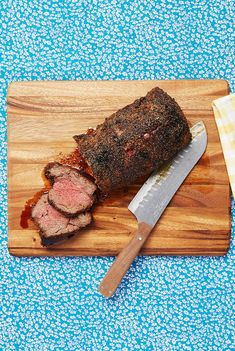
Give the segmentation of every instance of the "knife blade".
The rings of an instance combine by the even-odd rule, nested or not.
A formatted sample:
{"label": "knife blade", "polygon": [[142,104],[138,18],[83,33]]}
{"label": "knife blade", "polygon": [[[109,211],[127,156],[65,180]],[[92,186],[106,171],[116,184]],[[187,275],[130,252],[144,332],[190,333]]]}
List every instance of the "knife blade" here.
{"label": "knife blade", "polygon": [[100,293],[107,297],[111,297],[115,292],[119,284],[151,232],[153,228],[177,190],[192,169],[204,153],[207,145],[207,135],[204,123],[200,121],[191,128],[192,140],[188,146],[178,153],[174,160],[160,171],[155,171],[152,174],[141,188],[127,208],[136,216],[138,223],[138,228],[130,242],[124,247],[115,260],[99,286]]}
{"label": "knife blade", "polygon": [[192,135],[192,142],[176,156],[176,158],[161,171],[154,171],[130,203],[128,208],[135,216],[139,223],[144,222],[154,227],[164,210],[183,181],[201,157],[206,148],[207,142],[207,135],[204,123],[200,121],[193,126],[190,130]]}

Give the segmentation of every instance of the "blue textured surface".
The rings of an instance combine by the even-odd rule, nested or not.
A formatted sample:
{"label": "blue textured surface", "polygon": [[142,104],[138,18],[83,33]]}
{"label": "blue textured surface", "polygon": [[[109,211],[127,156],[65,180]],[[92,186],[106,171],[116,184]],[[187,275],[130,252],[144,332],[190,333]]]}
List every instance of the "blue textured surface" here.
{"label": "blue textured surface", "polygon": [[[63,79],[157,79],[196,78],[223,78],[230,82],[231,90],[235,91],[234,50],[235,35],[234,24],[234,1],[230,0],[132,1],[100,0],[89,1],[9,0],[0,2],[0,59],[1,109],[0,126],[1,150],[0,154],[1,240],[1,272],[2,302],[0,350],[45,351],[57,350],[106,351],[157,350],[161,351],[190,350],[234,350],[234,268],[235,250],[233,241],[228,256],[220,258],[190,258],[152,257],[138,258],[122,283],[115,298],[107,300],[97,293],[97,286],[112,262],[112,258],[17,258],[9,256],[7,247],[6,134],[6,90],[9,82],[21,80]],[[233,238],[235,213],[233,204],[232,210]]]}

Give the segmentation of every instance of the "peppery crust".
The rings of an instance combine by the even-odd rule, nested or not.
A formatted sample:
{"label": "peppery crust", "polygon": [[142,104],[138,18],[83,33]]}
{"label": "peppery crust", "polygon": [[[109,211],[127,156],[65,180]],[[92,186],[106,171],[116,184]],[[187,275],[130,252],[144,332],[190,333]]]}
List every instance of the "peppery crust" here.
{"label": "peppery crust", "polygon": [[114,189],[127,186],[134,182],[138,178],[149,174],[166,162],[170,160],[191,141],[191,135],[187,121],[181,109],[174,99],[161,89],[157,87],[149,92],[146,96],[136,100],[131,104],[119,110],[106,119],[103,124],[97,126],[96,130],[92,133],[74,136],[79,148],[80,153],[87,163],[91,170],[96,183],[100,190],[104,195],[109,193]]}

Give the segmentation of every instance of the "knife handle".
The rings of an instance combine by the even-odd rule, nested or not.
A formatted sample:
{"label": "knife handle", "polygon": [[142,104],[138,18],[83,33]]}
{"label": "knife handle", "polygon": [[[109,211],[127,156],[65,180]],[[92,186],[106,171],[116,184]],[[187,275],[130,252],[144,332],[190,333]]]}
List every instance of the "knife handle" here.
{"label": "knife handle", "polygon": [[121,251],[118,255],[100,284],[99,289],[100,293],[106,297],[111,297],[115,292],[122,279],[131,265],[133,261],[138,254],[141,248],[148,237],[153,228],[149,225],[143,222],[138,224],[138,228],[130,242]]}

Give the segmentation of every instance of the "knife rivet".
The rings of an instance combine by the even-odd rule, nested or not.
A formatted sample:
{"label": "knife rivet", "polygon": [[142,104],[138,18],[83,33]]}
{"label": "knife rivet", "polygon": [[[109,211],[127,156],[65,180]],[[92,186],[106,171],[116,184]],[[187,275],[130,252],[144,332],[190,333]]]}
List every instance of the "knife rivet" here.
{"label": "knife rivet", "polygon": [[140,235],[138,238],[141,242],[142,238]]}

